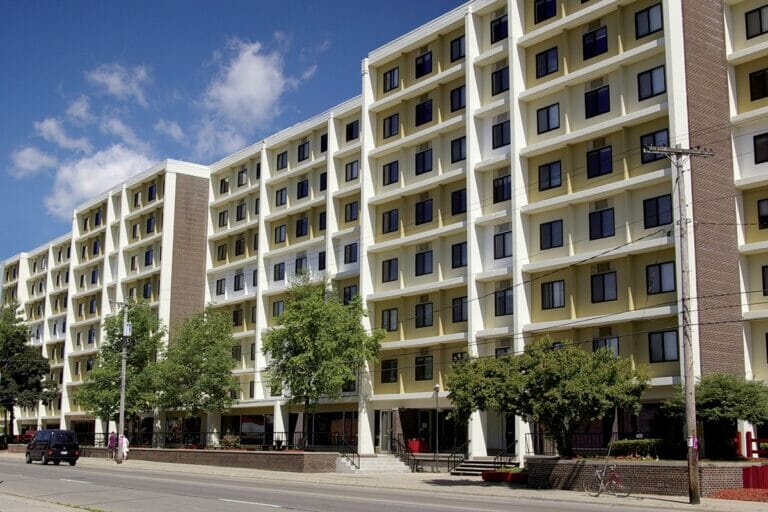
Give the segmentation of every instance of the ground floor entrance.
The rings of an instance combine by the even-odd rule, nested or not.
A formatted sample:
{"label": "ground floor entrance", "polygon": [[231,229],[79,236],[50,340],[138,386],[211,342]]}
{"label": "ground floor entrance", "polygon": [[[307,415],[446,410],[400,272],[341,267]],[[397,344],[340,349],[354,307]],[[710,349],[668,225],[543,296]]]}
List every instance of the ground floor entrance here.
{"label": "ground floor entrance", "polygon": [[381,453],[388,453],[400,451],[403,446],[414,453],[449,453],[464,445],[467,441],[467,428],[465,424],[449,417],[450,410],[396,408],[376,411],[375,422],[375,443],[377,450]]}

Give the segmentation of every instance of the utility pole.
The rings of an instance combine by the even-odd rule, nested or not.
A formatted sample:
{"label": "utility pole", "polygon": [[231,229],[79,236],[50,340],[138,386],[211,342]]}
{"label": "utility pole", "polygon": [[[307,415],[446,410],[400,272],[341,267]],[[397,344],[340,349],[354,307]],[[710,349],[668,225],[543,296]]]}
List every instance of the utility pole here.
{"label": "utility pole", "polygon": [[116,463],[121,464],[123,460],[124,427],[125,417],[126,370],[127,348],[127,342],[132,333],[132,327],[128,320],[128,304],[124,303],[115,303],[123,307],[123,329],[121,359],[121,381],[120,390],[119,413],[118,436],[118,444],[115,456]]}
{"label": "utility pole", "polygon": [[689,504],[700,504],[701,492],[698,471],[698,444],[696,419],[695,386],[692,339],[690,328],[689,290],[688,245],[687,229],[688,221],[685,200],[683,170],[685,158],[694,156],[709,157],[715,155],[711,151],[699,148],[683,149],[679,143],[675,148],[664,146],[644,146],[642,150],[644,154],[658,154],[668,156],[675,168],[677,189],[676,195],[679,215],[678,226],[678,237],[680,248],[681,290],[680,298],[682,323],[684,371],[684,386],[686,417],[688,475],[689,483]]}

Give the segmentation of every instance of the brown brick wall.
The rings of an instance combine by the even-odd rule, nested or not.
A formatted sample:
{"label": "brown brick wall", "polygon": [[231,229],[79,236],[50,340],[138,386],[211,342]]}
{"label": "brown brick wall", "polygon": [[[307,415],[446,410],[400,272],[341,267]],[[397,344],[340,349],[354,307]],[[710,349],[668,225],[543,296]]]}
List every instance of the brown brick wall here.
{"label": "brown brick wall", "polygon": [[[720,0],[682,1],[690,145],[711,149],[716,155],[710,158],[692,157],[690,166],[692,186],[689,196],[693,203],[695,242],[695,263],[698,304],[700,353],[703,374],[719,371],[743,374],[744,368],[739,284],[734,176],[730,140],[730,116],[724,36],[723,6]],[[681,70],[670,70],[675,74]]]}
{"label": "brown brick wall", "polygon": [[172,328],[190,315],[202,310],[204,306],[204,293],[205,277],[208,192],[209,180],[181,174],[177,174],[174,219],[174,235],[172,271],[172,285],[169,327]]}

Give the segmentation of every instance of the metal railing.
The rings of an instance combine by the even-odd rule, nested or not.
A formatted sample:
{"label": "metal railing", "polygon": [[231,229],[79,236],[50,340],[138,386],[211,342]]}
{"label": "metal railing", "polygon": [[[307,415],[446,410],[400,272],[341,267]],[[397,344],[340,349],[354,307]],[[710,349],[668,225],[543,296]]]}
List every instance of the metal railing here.
{"label": "metal railing", "polygon": [[339,454],[345,457],[356,469],[360,469],[360,457],[355,447],[347,442],[342,435],[338,434],[336,438],[337,445]]}
{"label": "metal railing", "polygon": [[449,473],[455,469],[459,465],[464,462],[467,458],[468,446],[468,441],[462,444],[451,452],[448,457],[448,463],[447,472]]}
{"label": "metal railing", "polygon": [[[630,439],[644,438],[649,436],[647,433],[639,432],[623,432],[611,434],[607,441],[604,433],[577,433],[572,436],[573,450],[577,451],[595,453],[604,453],[608,451],[608,447],[612,441]],[[557,455],[557,450],[556,443],[545,434],[537,433],[528,433],[526,436],[526,453],[538,455]]]}
{"label": "metal railing", "polygon": [[412,472],[417,472],[422,469],[418,459],[415,456],[413,452],[409,449],[407,445],[397,438],[393,437],[390,442],[392,446],[391,451],[410,468]]}
{"label": "metal railing", "polygon": [[508,445],[498,454],[494,457],[493,464],[495,469],[499,469],[507,466],[518,465],[514,460],[517,454],[517,440],[514,440]]}

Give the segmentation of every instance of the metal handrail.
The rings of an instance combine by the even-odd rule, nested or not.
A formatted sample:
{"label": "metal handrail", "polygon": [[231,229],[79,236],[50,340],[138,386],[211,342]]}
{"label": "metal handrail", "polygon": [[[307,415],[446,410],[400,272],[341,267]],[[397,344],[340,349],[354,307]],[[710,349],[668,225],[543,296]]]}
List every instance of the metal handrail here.
{"label": "metal handrail", "polygon": [[398,439],[393,437],[391,440],[392,445],[394,445],[394,453],[410,467],[412,472],[417,472],[419,469],[419,462],[412,450],[404,443]]}
{"label": "metal handrail", "polygon": [[462,444],[451,452],[448,458],[448,466],[447,470],[449,474],[454,469],[459,465],[465,461],[467,457],[467,453],[468,441]]}
{"label": "metal handrail", "polygon": [[514,464],[514,459],[517,454],[516,445],[517,447],[517,440],[515,440],[507,446],[499,454],[494,457],[493,462],[494,469],[498,469],[506,466],[510,466]]}
{"label": "metal handrail", "polygon": [[352,463],[356,469],[360,469],[360,456],[355,447],[347,442],[339,433],[336,437],[337,444],[339,453]]}

